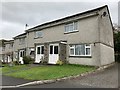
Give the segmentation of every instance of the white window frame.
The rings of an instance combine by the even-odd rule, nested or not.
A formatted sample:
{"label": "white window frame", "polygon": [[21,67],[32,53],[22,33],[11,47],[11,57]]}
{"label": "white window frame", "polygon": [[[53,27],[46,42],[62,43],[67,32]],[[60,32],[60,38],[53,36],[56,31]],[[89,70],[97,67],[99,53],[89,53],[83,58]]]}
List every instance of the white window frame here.
{"label": "white window frame", "polygon": [[[76,55],[75,54],[75,45],[71,45],[69,51],[69,54],[72,56]],[[71,50],[70,49],[74,49],[74,54],[71,54]]]}
{"label": "white window frame", "polygon": [[[85,55],[75,55],[75,46],[77,45],[72,45],[72,46],[73,47],[69,46],[69,54],[71,56],[91,56],[91,44],[84,44],[85,46]],[[90,54],[88,55],[86,55],[86,49],[89,48],[90,48]],[[74,49],[74,54],[71,54],[71,50],[70,49]],[[82,45],[80,44],[79,44],[78,45]],[[88,45],[90,46],[87,46]]]}
{"label": "white window frame", "polygon": [[[65,32],[66,33],[78,31],[78,21],[74,21],[74,22],[66,24],[65,27],[64,33]],[[66,27],[70,28],[71,24],[72,26],[73,24],[72,31],[68,30],[69,31],[66,31]],[[77,29],[75,29],[75,23],[77,23]]]}

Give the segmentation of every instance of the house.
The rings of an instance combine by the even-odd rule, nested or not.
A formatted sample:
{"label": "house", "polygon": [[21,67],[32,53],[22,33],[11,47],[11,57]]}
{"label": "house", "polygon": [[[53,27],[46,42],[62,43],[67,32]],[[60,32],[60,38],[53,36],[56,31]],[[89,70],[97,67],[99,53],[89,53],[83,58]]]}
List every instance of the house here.
{"label": "house", "polygon": [[4,47],[4,42],[7,40],[1,39],[0,42],[0,61],[2,61],[3,63],[4,59],[4,53],[3,53],[5,48]]}
{"label": "house", "polygon": [[0,50],[1,51],[0,56],[0,60],[5,63],[11,63],[9,62],[13,61],[13,47],[14,41],[12,40],[0,40],[1,43],[0,44],[1,45]]}
{"label": "house", "polygon": [[[26,40],[27,46],[26,44],[27,47],[31,47],[35,49],[35,63],[39,63],[42,61],[46,62],[49,64],[56,64],[57,61],[60,60],[66,63],[67,62],[71,64],[79,64],[88,65],[99,66],[109,64],[113,62],[114,62],[114,53],[113,34],[113,28],[108,7],[107,5],[100,7],[95,9],[80,13],[70,16],[53,21],[42,24],[29,29],[24,32],[26,32],[23,38],[25,39],[26,36],[27,42]],[[16,52],[18,49],[19,53],[25,51],[25,46],[23,48],[17,48],[20,46],[15,46],[16,48]],[[15,37],[15,43],[17,43],[17,39]],[[22,55],[20,53],[19,59]]]}
{"label": "house", "polygon": [[4,42],[5,47],[4,48],[4,61],[7,63],[11,63],[9,62],[13,61],[13,50],[14,44],[14,40],[6,40],[8,41]]}
{"label": "house", "polygon": [[[34,46],[33,47],[28,47],[28,42],[29,41],[27,36],[29,33],[26,33],[27,32],[20,34],[14,37],[13,39],[14,39],[14,59],[17,60],[22,63],[21,64],[24,64],[23,59],[24,56],[30,56],[31,58],[34,58]],[[34,42],[33,42],[34,43]],[[34,44],[33,45],[34,45]]]}
{"label": "house", "polygon": [[26,46],[27,42],[26,37],[26,33],[21,33],[23,34],[20,34],[16,36],[12,39],[14,39],[14,59],[17,60],[22,64],[24,63],[23,60],[23,56],[26,56]]}

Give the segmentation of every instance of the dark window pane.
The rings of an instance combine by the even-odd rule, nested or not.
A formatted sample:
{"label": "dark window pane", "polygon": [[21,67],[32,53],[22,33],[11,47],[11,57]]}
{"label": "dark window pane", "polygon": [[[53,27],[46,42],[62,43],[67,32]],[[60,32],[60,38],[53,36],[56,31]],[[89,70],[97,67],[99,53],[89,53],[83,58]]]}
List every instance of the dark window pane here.
{"label": "dark window pane", "polygon": [[25,55],[24,50],[23,53],[22,57]]}
{"label": "dark window pane", "polygon": [[90,55],[90,48],[86,48],[86,55]]}
{"label": "dark window pane", "polygon": [[71,48],[70,51],[70,55],[74,55],[74,48]]}
{"label": "dark window pane", "polygon": [[37,54],[40,54],[40,47],[37,47]]}
{"label": "dark window pane", "polygon": [[41,46],[41,54],[44,54],[44,46]]}
{"label": "dark window pane", "polygon": [[22,57],[22,52],[20,52],[20,57]]}
{"label": "dark window pane", "polygon": [[54,54],[58,54],[58,46],[54,46]]}
{"label": "dark window pane", "polygon": [[32,51],[31,50],[30,55],[34,55],[34,51]]}
{"label": "dark window pane", "polygon": [[53,54],[53,46],[50,46],[50,54]]}

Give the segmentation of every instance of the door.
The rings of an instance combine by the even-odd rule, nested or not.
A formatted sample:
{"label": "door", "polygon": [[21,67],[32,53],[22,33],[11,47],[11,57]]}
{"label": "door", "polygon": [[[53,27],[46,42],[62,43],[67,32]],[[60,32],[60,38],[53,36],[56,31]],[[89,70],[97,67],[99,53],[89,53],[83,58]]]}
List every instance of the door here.
{"label": "door", "polygon": [[10,57],[10,55],[7,56],[8,62],[8,63],[11,62]]}
{"label": "door", "polygon": [[59,45],[57,44],[50,44],[49,47],[49,62],[47,63],[52,64],[56,64],[59,58],[59,53],[58,55],[59,49]]}
{"label": "door", "polygon": [[23,59],[24,54],[25,56],[25,51],[24,50],[20,50],[19,53],[19,60],[21,64],[24,64]]}
{"label": "door", "polygon": [[37,46],[36,47],[36,54],[35,63],[40,63],[40,60],[41,62],[43,58],[44,60],[44,46],[43,45],[39,45]]}

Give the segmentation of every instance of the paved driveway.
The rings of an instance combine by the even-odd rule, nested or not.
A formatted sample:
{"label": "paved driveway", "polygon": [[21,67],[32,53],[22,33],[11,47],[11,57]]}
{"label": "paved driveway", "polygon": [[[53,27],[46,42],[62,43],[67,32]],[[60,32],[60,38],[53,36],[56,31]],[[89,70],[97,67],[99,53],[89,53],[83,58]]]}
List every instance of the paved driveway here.
{"label": "paved driveway", "polygon": [[81,77],[72,80],[68,80],[60,82],[53,83],[49,84],[40,85],[30,86],[26,86],[24,87],[31,88],[117,88],[118,86],[118,64],[114,64],[116,65],[110,67],[107,69],[106,69],[94,74],[91,74],[87,76],[80,78]]}
{"label": "paved driveway", "polygon": [[2,86],[14,86],[26,83],[31,82],[28,80],[20,79],[12,77],[11,77],[0,75],[1,78],[2,76]]}

